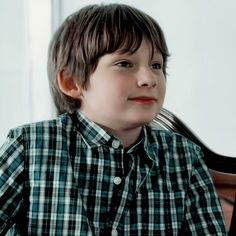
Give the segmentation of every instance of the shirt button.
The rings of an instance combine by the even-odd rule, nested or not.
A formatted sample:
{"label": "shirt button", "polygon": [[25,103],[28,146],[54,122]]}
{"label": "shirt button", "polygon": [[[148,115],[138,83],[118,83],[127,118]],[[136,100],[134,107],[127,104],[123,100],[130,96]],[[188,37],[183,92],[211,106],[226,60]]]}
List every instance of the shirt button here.
{"label": "shirt button", "polygon": [[114,180],[114,184],[119,185],[121,182],[122,181],[120,177],[115,177]]}
{"label": "shirt button", "polygon": [[111,232],[111,235],[114,236],[118,236],[118,231],[115,229],[114,228]]}
{"label": "shirt button", "polygon": [[120,144],[121,143],[117,140],[113,140],[112,143],[112,147],[114,148],[118,148]]}

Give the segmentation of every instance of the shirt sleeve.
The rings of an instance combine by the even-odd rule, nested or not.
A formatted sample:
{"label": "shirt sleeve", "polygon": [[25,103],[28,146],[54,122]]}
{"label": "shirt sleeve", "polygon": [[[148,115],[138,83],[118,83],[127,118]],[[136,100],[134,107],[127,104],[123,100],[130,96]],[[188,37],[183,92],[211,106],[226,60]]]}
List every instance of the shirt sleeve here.
{"label": "shirt sleeve", "polygon": [[24,180],[23,182],[24,168],[24,147],[21,134],[13,131],[10,131],[8,136],[5,142],[0,149],[0,235],[4,235],[8,230],[14,224],[14,220],[20,210],[23,203],[23,188]]}
{"label": "shirt sleeve", "polygon": [[207,168],[202,158],[202,152],[198,150],[198,155],[195,155],[195,160],[193,165],[189,188],[186,195],[185,220],[185,235],[215,235],[219,236],[224,235],[228,235],[226,230],[225,225],[223,214],[220,202],[215,190],[214,185]]}

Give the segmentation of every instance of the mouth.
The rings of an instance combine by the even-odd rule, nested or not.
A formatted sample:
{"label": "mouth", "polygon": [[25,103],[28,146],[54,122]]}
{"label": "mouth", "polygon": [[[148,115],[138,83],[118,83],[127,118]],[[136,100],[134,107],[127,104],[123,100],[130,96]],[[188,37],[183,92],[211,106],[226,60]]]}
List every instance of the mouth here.
{"label": "mouth", "polygon": [[158,102],[156,101],[158,100],[154,97],[141,96],[139,97],[133,97],[128,99],[128,100],[136,102],[142,104],[150,104]]}

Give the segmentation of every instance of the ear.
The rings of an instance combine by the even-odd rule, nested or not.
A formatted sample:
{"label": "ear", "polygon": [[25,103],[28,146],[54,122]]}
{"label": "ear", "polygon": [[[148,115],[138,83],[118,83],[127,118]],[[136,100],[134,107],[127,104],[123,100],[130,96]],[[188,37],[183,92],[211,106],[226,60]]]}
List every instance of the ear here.
{"label": "ear", "polygon": [[59,72],[57,76],[57,80],[59,88],[64,94],[75,99],[79,99],[82,93],[82,90],[80,85],[79,85],[77,80],[69,73],[65,70],[63,70]]}

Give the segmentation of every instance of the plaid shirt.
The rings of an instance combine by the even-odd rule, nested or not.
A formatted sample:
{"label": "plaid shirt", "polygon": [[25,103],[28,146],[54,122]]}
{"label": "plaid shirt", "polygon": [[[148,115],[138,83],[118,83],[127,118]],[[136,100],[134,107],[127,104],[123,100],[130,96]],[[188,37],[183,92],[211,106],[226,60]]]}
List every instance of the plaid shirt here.
{"label": "plaid shirt", "polygon": [[10,131],[8,138],[0,150],[0,235],[4,235],[7,231],[15,235],[86,235],[133,235],[138,236],[165,235],[227,235],[224,224],[221,207],[202,157],[199,147],[180,135],[157,129],[149,125],[143,127],[142,134],[137,144],[126,151],[119,140],[105,131],[78,112],[72,115],[64,114],[56,119],[23,126]]}

